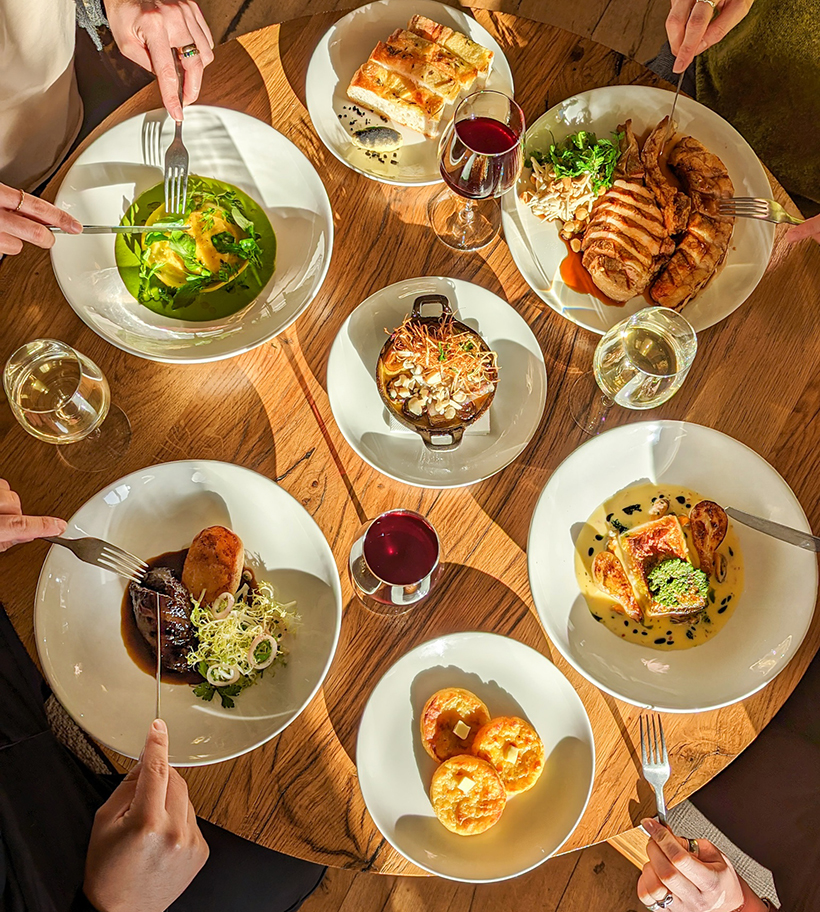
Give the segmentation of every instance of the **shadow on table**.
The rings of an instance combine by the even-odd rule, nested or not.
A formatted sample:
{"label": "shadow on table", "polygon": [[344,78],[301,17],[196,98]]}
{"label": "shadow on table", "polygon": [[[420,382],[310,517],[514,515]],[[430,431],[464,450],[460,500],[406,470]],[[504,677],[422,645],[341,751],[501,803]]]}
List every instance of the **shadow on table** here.
{"label": "shadow on table", "polygon": [[465,565],[445,563],[440,581],[430,598],[401,617],[386,617],[369,612],[354,598],[346,607],[335,661],[324,684],[324,695],[330,719],[337,736],[349,757],[355,762],[356,737],[363,709],[372,691],[388,668],[403,655],[418,645],[442,635],[465,630],[478,630],[511,636],[549,655],[549,650],[538,622],[521,599],[497,578]]}

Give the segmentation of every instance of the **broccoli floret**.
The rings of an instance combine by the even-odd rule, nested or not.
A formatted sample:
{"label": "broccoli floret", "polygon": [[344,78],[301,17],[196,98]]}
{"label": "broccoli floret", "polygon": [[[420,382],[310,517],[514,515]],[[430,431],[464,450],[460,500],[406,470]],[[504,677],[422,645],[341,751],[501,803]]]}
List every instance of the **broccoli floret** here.
{"label": "broccoli floret", "polygon": [[705,605],[709,592],[708,578],[704,572],[694,567],[686,561],[679,558],[669,558],[658,563],[648,574],[648,587],[651,594],[659,604],[669,608],[691,608]]}

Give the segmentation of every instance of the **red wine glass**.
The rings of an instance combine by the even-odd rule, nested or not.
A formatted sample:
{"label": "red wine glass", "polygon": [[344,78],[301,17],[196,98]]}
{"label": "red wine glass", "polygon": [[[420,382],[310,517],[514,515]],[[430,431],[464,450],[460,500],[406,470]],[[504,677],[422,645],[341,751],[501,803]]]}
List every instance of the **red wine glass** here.
{"label": "red wine glass", "polygon": [[440,573],[440,544],[434,528],[422,515],[409,510],[393,510],[380,515],[361,530],[351,550],[349,561],[349,572],[354,591],[365,606],[376,613],[390,615],[403,614],[429,595]]}
{"label": "red wine glass", "polygon": [[452,122],[445,131],[440,141],[440,172],[447,186],[431,200],[428,206],[430,222],[439,239],[449,246],[461,250],[475,250],[487,245],[497,235],[501,220],[500,206],[495,199],[514,187],[522,170],[525,121],[521,108],[511,99],[500,92],[483,90],[464,98],[457,108]]}

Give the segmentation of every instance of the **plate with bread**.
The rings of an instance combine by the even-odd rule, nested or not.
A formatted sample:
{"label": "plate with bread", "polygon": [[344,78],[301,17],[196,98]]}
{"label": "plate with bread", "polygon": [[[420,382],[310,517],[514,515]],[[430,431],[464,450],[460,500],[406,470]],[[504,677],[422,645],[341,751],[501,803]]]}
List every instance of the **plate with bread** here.
{"label": "plate with bread", "polygon": [[356,759],[359,781],[369,813],[388,842],[407,859],[433,874],[459,881],[486,882],[509,879],[534,868],[558,850],[570,836],[585,810],[594,778],[594,739],[583,703],[560,671],[540,652],[507,637],[481,632],[462,632],[444,636],[418,646],[393,665],[375,687],[364,710],[358,734]]}
{"label": "plate with bread", "polygon": [[161,661],[161,714],[169,728],[169,757],[172,765],[195,766],[227,760],[260,746],[292,723],[319,690],[335,651],[341,624],[341,588],[335,561],[324,535],[306,510],[274,481],[241,466],[209,460],[187,460],[146,467],[107,485],[92,497],[70,518],[65,538],[98,537],[144,559],[151,569],[138,584],[79,560],[65,548],[52,547],[43,565],[35,598],[34,621],[37,650],[49,686],[75,721],[96,740],[125,756],[137,758],[155,712],[157,651]]}
{"label": "plate with bread", "polygon": [[773,243],[774,225],[762,221],[723,216],[718,210],[719,199],[734,197],[771,197],[772,191],[763,166],[744,138],[721,116],[686,96],[679,97],[673,125],[668,122],[672,93],[649,86],[608,86],[575,95],[554,106],[528,128],[525,145],[525,165],[516,190],[502,199],[504,233],[516,264],[531,288],[558,313],[592,332],[603,333],[650,302],[680,311],[698,332],[722,320],[742,304],[754,290],[766,270]]}
{"label": "plate with bread", "polygon": [[347,166],[372,179],[404,187],[439,183],[438,140],[460,100],[472,92],[488,87],[513,96],[513,77],[502,50],[486,29],[464,12],[431,0],[380,0],[352,11],[332,26],[319,43],[311,59],[306,80],[307,105],[314,127],[326,147]]}
{"label": "plate with bread", "polygon": [[554,472],[540,496],[531,523],[527,549],[530,584],[536,609],[547,635],[568,662],[596,686],[622,701],[667,712],[705,712],[745,699],[771,682],[797,653],[812,621],[817,594],[817,566],[814,554],[767,536],[730,518],[732,507],[807,532],[808,519],[788,484],[765,459],[740,442],[713,429],[686,422],[648,421],[623,426],[599,435],[574,451]]}

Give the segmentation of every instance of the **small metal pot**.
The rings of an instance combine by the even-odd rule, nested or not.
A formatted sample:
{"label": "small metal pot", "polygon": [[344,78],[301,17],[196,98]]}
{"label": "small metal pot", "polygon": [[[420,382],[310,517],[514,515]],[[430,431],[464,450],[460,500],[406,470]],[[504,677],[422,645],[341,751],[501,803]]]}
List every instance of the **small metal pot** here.
{"label": "small metal pot", "polygon": [[[382,347],[376,366],[376,380],[379,393],[388,410],[400,423],[419,434],[428,449],[438,452],[448,452],[456,449],[461,443],[465,428],[476,421],[487,411],[494,397],[497,380],[497,375],[493,377],[493,389],[473,415],[468,420],[458,416],[450,422],[433,426],[426,414],[416,418],[408,416],[399,403],[391,399],[387,393],[385,375],[382,365],[393,343],[397,333],[393,332]],[[452,309],[446,296],[439,294],[429,294],[416,297],[411,312],[411,322],[422,324],[441,324],[444,320],[453,318]],[[487,352],[492,351],[481,336],[474,330],[460,321],[452,319],[453,327],[458,332],[469,334],[479,349]],[[442,313],[436,316],[422,316],[421,309],[426,304],[439,304]]]}

